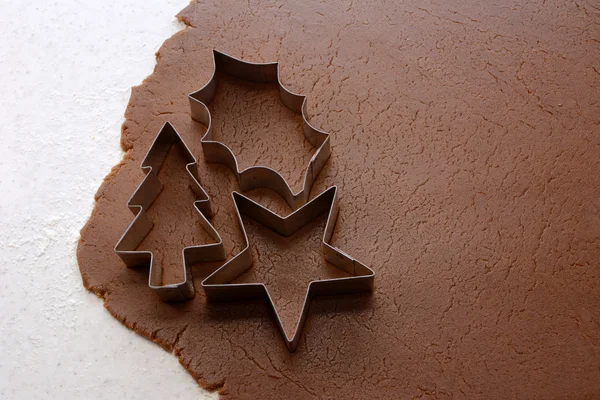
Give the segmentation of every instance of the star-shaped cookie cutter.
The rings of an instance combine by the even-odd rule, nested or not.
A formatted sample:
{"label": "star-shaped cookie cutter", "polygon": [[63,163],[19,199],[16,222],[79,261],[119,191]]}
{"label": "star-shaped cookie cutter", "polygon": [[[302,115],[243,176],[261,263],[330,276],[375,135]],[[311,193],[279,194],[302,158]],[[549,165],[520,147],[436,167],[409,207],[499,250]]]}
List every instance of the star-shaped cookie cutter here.
{"label": "star-shaped cookie cutter", "polygon": [[[197,163],[195,158],[181,137],[170,123],[166,122],[157,135],[141,164],[141,168],[148,173],[129,200],[127,205],[135,217],[116,245],[114,251],[124,262],[129,268],[142,267],[149,267],[149,287],[155,291],[163,301],[184,301],[193,298],[195,293],[192,277],[192,265],[201,262],[218,261],[225,260],[226,256],[221,237],[208,220],[213,215],[209,198],[199,182]],[[189,175],[190,187],[200,199],[193,203],[200,215],[200,224],[215,241],[215,243],[187,247],[182,250],[184,277],[181,282],[162,285],[162,267],[154,263],[152,252],[136,250],[153,228],[153,223],[146,212],[162,191],[163,186],[158,178],[158,174],[166,158],[169,151],[174,144],[179,145],[188,162],[186,169]]]}
{"label": "star-shaped cookie cutter", "polygon": [[[334,185],[286,217],[282,217],[245,196],[237,192],[232,193],[239,223],[244,236],[245,248],[202,282],[202,286],[209,302],[266,298],[276,318],[277,323],[289,351],[294,353],[299,342],[303,326],[308,313],[310,302],[313,296],[351,293],[372,291],[375,274],[373,270],[330,244],[334,231],[339,209],[336,193],[338,188]],[[230,283],[247,271],[252,265],[252,254],[241,214],[247,215],[283,236],[289,236],[326,211],[328,216],[322,242],[322,249],[325,260],[352,275],[348,277],[318,280],[309,283],[303,304],[301,313],[291,337],[287,335],[273,301],[265,285],[261,283]]]}
{"label": "star-shaped cookie cutter", "polygon": [[[308,121],[306,107],[306,97],[292,92],[282,84],[280,78],[279,63],[253,63],[240,60],[217,50],[213,50],[214,71],[212,77],[205,86],[189,95],[192,119],[206,125],[207,129],[201,140],[205,159],[209,162],[220,163],[224,164],[235,173],[242,192],[256,188],[266,188],[274,191],[283,197],[290,207],[294,210],[308,202],[311,187],[330,155],[330,142],[328,134],[313,127]],[[231,149],[221,142],[213,141],[211,115],[207,105],[213,100],[218,84],[217,73],[223,73],[230,76],[247,81],[267,83],[277,83],[279,87],[280,100],[286,107],[303,116],[303,131],[306,138],[317,150],[311,159],[304,175],[303,187],[298,193],[294,193],[285,179],[277,171],[265,166],[253,166],[240,171],[237,160]]]}

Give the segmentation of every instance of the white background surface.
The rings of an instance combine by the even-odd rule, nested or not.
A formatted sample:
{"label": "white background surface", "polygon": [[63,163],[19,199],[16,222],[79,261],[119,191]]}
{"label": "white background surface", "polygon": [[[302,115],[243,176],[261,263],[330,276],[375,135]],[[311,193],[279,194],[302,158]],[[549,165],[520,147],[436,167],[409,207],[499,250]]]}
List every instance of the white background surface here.
{"label": "white background surface", "polygon": [[75,255],[79,232],[93,208],[93,197],[103,178],[122,157],[119,145],[120,129],[131,86],[139,84],[153,70],[155,53],[164,40],[183,27],[174,17],[189,0],[15,1],[0,0],[0,138],[0,327],[0,399],[122,399],[169,398],[186,399],[217,398],[203,391],[179,364],[174,356],[128,330],[109,315],[98,298],[83,289]]}

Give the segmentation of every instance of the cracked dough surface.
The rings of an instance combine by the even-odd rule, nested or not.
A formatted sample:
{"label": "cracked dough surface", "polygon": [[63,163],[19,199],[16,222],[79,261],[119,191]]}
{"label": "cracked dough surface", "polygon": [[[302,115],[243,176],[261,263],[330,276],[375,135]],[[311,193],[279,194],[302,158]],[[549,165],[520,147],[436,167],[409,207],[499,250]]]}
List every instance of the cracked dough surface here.
{"label": "cracked dough surface", "polygon": [[[122,132],[122,146],[127,152],[96,193],[97,204],[82,233],[77,255],[85,286],[104,298],[106,308],[127,326],[174,352],[203,387],[219,389],[224,399],[287,398],[378,399],[419,397],[452,398],[591,398],[600,396],[600,119],[599,7],[592,2],[508,1],[493,5],[483,2],[342,3],[307,1],[288,4],[222,1],[215,4],[192,3],[178,15],[188,27],[167,40],[158,53],[155,71],[132,94]],[[205,165],[199,140],[205,129],[189,117],[187,94],[201,87],[212,75],[212,47],[252,62],[280,61],[283,82],[293,91],[308,95],[310,123],[332,134],[332,156],[312,189],[313,196],[329,186],[339,185],[341,209],[333,244],[372,267],[377,272],[375,293],[369,295],[314,299],[297,353],[289,354],[264,302],[206,305],[200,289],[192,302],[176,305],[161,303],[147,287],[147,270],[128,270],[112,250],[132,218],[125,204],[143,177],[139,164],[164,121],[171,121],[199,160],[201,182],[211,197],[216,214],[212,221],[222,236],[230,256],[243,247],[230,195],[238,187],[231,172],[221,165]],[[233,148],[242,166],[266,164],[280,171],[296,188],[313,149],[303,140],[297,117],[281,106],[273,88],[227,80],[211,108],[217,124],[216,136]],[[246,281],[262,280],[274,292],[285,321],[292,321],[308,281],[337,273],[321,260],[316,242],[325,223],[319,219],[285,241],[259,225],[247,222],[256,265]],[[199,227],[192,206],[194,198],[183,178],[183,164],[173,150],[160,175],[166,188],[150,211],[156,227],[141,246],[156,251],[167,270],[163,279],[177,279],[181,246],[208,242],[208,237]],[[254,191],[250,196],[279,212],[289,212],[282,201],[267,191]],[[194,269],[196,287],[217,265],[200,265]]]}

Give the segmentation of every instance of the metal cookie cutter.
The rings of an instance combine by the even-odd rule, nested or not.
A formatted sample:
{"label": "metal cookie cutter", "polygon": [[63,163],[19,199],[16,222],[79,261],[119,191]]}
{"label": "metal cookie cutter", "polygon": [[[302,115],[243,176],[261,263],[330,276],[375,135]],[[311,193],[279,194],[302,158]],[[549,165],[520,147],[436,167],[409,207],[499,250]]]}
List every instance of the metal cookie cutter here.
{"label": "metal cookie cutter", "polygon": [[[330,155],[330,146],[329,135],[311,126],[307,119],[306,104],[306,97],[292,92],[285,88],[280,79],[279,63],[252,63],[243,61],[213,49],[214,65],[214,74],[205,86],[189,95],[192,118],[208,127],[201,141],[205,158],[209,162],[220,163],[224,164],[236,174],[242,192],[256,188],[268,188],[281,195],[293,210],[297,209],[308,201],[312,185]],[[283,177],[276,171],[265,166],[253,166],[240,171],[235,155],[225,144],[213,140],[211,120],[211,116],[207,106],[214,97],[218,83],[217,76],[218,72],[248,81],[268,83],[277,83],[279,87],[280,98],[283,104],[291,110],[302,115],[303,121],[303,129],[306,139],[317,149],[310,161],[304,176],[303,188],[298,193],[294,193]]]}
{"label": "metal cookie cutter", "polygon": [[[239,223],[245,238],[246,245],[242,251],[205,279],[202,283],[208,301],[228,301],[261,298],[265,297],[275,315],[279,329],[290,352],[294,352],[298,344],[312,297],[316,295],[329,295],[372,291],[375,274],[373,270],[330,244],[339,210],[336,195],[337,189],[334,185],[303,206],[286,217],[282,217],[239,193],[233,192],[232,196],[235,204]],[[322,249],[325,260],[354,276],[348,277],[313,281],[309,283],[299,319],[291,337],[287,335],[272,299],[265,285],[261,283],[250,283],[236,284],[230,283],[246,272],[252,266],[252,255],[241,215],[245,214],[278,233],[284,236],[289,236],[317,217],[328,211],[328,217],[322,241]]]}
{"label": "metal cookie cutter", "polygon": [[[151,146],[141,164],[141,168],[148,173],[128,202],[128,207],[136,216],[114,248],[115,253],[131,268],[149,266],[149,287],[155,291],[163,301],[183,301],[191,299],[194,295],[194,290],[191,265],[202,262],[225,260],[226,256],[221,238],[217,232],[208,220],[212,215],[210,200],[198,181],[198,172],[196,160],[180,136],[171,124],[167,121],[161,129]],[[172,145],[179,145],[188,161],[186,168],[189,174],[190,187],[199,198],[194,204],[200,215],[200,224],[217,243],[186,247],[182,251],[184,274],[183,281],[172,284],[162,285],[163,270],[161,266],[154,263],[152,251],[135,251],[153,227],[153,223],[145,211],[152,205],[164,188],[158,178],[158,174]]]}

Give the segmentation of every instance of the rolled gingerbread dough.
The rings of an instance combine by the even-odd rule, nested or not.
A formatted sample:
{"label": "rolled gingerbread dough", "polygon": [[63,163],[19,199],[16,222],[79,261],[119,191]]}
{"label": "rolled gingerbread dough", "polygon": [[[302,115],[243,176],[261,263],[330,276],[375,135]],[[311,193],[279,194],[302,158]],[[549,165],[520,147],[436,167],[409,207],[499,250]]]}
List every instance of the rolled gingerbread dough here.
{"label": "rolled gingerbread dough", "polygon": [[[308,2],[236,2],[192,3],[178,15],[187,27],[167,40],[157,54],[156,70],[139,86],[133,88],[120,141],[126,153],[97,192],[95,209],[82,231],[77,253],[84,285],[104,299],[106,308],[129,328],[172,351],[203,387],[219,390],[224,399],[380,399],[421,397],[444,398],[592,398],[600,396],[600,79],[598,7],[591,2],[530,1],[480,2]],[[238,188],[232,173],[223,166],[204,163],[200,142],[204,127],[190,119],[187,95],[211,78],[213,47],[250,62],[280,62],[283,83],[293,91],[307,95],[310,122],[331,134],[332,155],[312,190],[313,196],[331,185],[338,185],[341,209],[333,244],[376,270],[376,289],[373,294],[314,299],[297,353],[288,353],[264,301],[206,305],[199,282],[220,264],[195,266],[196,298],[185,304],[163,304],[147,286],[147,270],[126,269],[112,248],[133,218],[125,204],[143,177],[139,164],[162,123],[171,121],[198,159],[201,183],[211,197],[216,214],[212,221],[222,237],[230,257],[243,247],[230,193]],[[263,164],[280,171],[297,190],[314,149],[302,138],[300,118],[279,103],[276,87],[223,78],[212,106],[216,136],[232,148],[242,167]],[[256,265],[242,280],[266,282],[287,325],[294,323],[308,281],[339,273],[322,260],[318,244],[325,220],[317,220],[290,238],[283,238],[245,218]],[[177,280],[181,273],[181,248],[210,241],[198,224],[181,157],[173,150],[159,176],[166,188],[149,212],[156,226],[140,248],[151,250],[165,267],[164,281]],[[289,212],[282,200],[266,190],[248,194],[279,213]]]}

